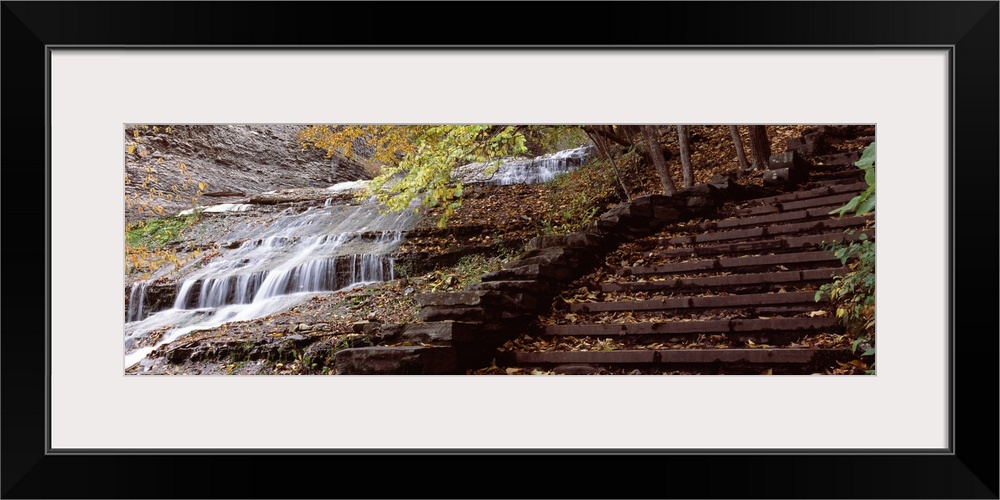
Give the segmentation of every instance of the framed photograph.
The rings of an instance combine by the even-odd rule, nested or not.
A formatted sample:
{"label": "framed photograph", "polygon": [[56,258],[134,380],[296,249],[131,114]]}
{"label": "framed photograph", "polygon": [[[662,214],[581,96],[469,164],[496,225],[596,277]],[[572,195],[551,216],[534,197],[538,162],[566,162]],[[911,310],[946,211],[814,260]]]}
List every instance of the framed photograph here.
{"label": "framed photograph", "polygon": [[[530,21],[501,18],[487,5],[462,5],[458,16],[474,30],[441,20],[415,24],[429,4],[328,4],[335,17],[317,15],[314,4],[3,2],[4,159],[9,185],[8,269],[44,269],[44,280],[12,274],[4,348],[3,497],[442,496],[463,491],[411,462],[415,458],[454,467],[484,486],[460,496],[909,497],[998,498],[995,379],[997,363],[995,253],[997,177],[998,3],[735,3],[557,4],[558,16],[531,9]],[[138,156],[147,145],[123,140],[123,133],[145,138],[152,126],[277,125],[352,124],[875,124],[879,147],[878,370],[873,375],[849,377],[782,376],[503,377],[485,376],[135,376],[159,341],[139,338],[122,350],[122,319],[142,321],[143,309],[123,311],[122,263],[130,190],[122,182],[123,148]],[[554,27],[569,33],[554,42],[496,43],[512,24]],[[289,473],[319,464],[345,475],[344,481],[289,490]],[[515,471],[554,478],[533,489],[507,475]],[[558,481],[550,474],[557,460],[568,475],[587,471],[587,481]],[[226,281],[206,272],[197,285],[209,303],[209,287]],[[45,192],[45,211],[29,210],[28,192]],[[211,475],[208,489],[183,477]],[[239,375],[247,366],[236,362],[224,368]],[[591,477],[598,469],[612,473],[604,481]],[[484,455],[502,465],[476,464]],[[275,160],[273,176],[288,167]],[[218,305],[235,295],[227,287]]]}

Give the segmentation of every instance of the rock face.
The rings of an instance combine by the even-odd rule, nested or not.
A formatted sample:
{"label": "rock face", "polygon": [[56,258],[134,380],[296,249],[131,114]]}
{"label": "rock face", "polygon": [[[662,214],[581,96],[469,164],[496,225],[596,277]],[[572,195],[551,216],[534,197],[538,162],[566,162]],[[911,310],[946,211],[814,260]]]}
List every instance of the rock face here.
{"label": "rock face", "polygon": [[[370,178],[360,163],[337,156],[328,159],[324,152],[316,148],[302,149],[297,138],[301,125],[171,125],[169,134],[161,124],[154,133],[153,128],[139,129],[138,142],[130,126],[124,129],[125,168],[130,181],[126,185],[126,196],[147,197],[150,187],[170,193],[175,185],[182,193],[179,200],[157,200],[169,216],[191,207],[191,196],[195,187],[182,188],[187,177],[177,163],[182,161],[194,184],[201,182],[207,184],[199,204],[206,205],[238,201],[250,195],[279,189],[309,187],[324,188],[336,183]],[[130,221],[150,214],[146,210],[141,216],[135,207],[126,210],[126,219]],[[151,172],[157,180],[142,185]],[[127,150],[133,142],[135,147],[130,155]]]}

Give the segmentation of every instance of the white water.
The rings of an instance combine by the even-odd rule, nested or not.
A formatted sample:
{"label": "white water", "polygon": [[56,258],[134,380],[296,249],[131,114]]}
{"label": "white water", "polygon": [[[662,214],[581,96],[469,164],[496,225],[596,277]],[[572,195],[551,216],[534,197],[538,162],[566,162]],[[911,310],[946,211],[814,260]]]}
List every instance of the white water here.
{"label": "white water", "polygon": [[[142,305],[145,284],[134,286],[125,328],[126,367],[139,362],[155,348],[178,339],[192,331],[217,327],[228,322],[250,320],[283,311],[321,292],[329,292],[360,283],[388,280],[394,278],[393,263],[388,254],[397,249],[404,233],[416,223],[412,210],[382,216],[373,202],[355,206],[312,207],[299,214],[291,208],[277,214],[242,217],[220,241],[236,248],[226,250],[186,276],[180,287],[173,307],[144,318],[133,314],[133,304]],[[134,345],[147,334],[162,328],[171,328],[154,345],[132,350]]]}
{"label": "white water", "polygon": [[226,204],[222,204],[205,207],[199,207],[195,209],[189,209],[181,211],[176,215],[183,216],[194,214],[197,209],[205,213],[214,213],[237,212],[241,212],[254,209],[254,205],[248,204],[236,204],[228,203]]}
{"label": "white water", "polygon": [[557,176],[571,171],[583,164],[592,151],[592,146],[587,145],[529,159],[521,159],[505,161],[498,166],[493,174],[485,173],[491,166],[484,164],[472,164],[459,167],[458,176],[466,183],[476,183],[492,185],[528,184],[548,182],[552,180]]}
{"label": "white water", "polygon": [[[173,308],[143,317],[146,283],[136,283],[131,293],[125,328],[126,368],[139,362],[157,347],[176,340],[193,331],[217,327],[228,322],[251,320],[280,312],[319,294],[360,284],[394,279],[393,262],[386,256],[398,248],[404,232],[414,226],[416,218],[412,210],[382,216],[373,203],[351,206],[333,205],[331,197],[322,208],[312,206],[304,212],[288,209],[277,214],[257,215],[254,205],[224,204],[203,208],[204,213],[240,212],[239,219],[225,236],[217,239],[226,250],[199,268],[189,272],[180,286]],[[459,168],[458,176],[463,182],[501,185],[547,182],[582,165],[591,152],[591,145],[532,158],[503,162],[492,175],[484,175],[488,165],[467,165]],[[337,184],[326,189],[333,194],[363,188],[365,180]],[[152,331],[169,328],[154,345],[138,348],[133,347]]]}
{"label": "white water", "polygon": [[356,181],[346,181],[335,184],[326,188],[327,191],[335,192],[354,191],[366,188],[370,181],[364,180],[360,180]]}
{"label": "white water", "polygon": [[144,316],[144,311],[143,311],[146,295],[146,290],[149,283],[146,281],[139,281],[134,283],[130,292],[129,305],[126,320],[128,322],[141,320]]}

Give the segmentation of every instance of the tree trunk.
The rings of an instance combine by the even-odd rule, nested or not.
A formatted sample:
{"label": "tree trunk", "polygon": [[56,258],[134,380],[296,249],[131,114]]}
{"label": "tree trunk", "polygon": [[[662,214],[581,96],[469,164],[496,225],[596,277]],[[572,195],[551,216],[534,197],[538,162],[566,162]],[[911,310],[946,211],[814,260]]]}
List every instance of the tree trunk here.
{"label": "tree trunk", "polygon": [[647,125],[642,127],[642,130],[648,152],[660,178],[663,191],[665,195],[672,195],[677,191],[675,185],[672,180],[658,139],[658,134],[655,127]]}
{"label": "tree trunk", "polygon": [[690,151],[687,126],[683,125],[677,125],[679,149],[682,168],[684,188],[689,188],[693,186],[693,174],[690,156]]}
{"label": "tree trunk", "polygon": [[749,134],[754,163],[754,169],[759,170],[768,170],[769,160],[771,152],[765,126],[752,126],[749,126]]}
{"label": "tree trunk", "polygon": [[749,171],[750,166],[746,156],[745,151],[738,128],[736,125],[729,126],[731,134],[737,153],[740,165],[740,171]]}

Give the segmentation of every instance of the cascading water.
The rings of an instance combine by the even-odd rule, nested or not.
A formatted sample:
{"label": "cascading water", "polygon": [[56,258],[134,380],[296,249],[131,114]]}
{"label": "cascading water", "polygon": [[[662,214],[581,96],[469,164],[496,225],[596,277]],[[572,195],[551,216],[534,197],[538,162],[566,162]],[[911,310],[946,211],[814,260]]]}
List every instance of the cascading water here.
{"label": "cascading water", "polygon": [[492,174],[486,174],[488,166],[483,164],[475,164],[459,167],[459,176],[466,183],[472,184],[503,185],[541,183],[551,181],[558,175],[569,172],[582,165],[591,153],[593,146],[587,145],[529,159],[510,160],[501,163]]}
{"label": "cascading water", "polygon": [[[282,311],[310,297],[312,293],[338,290],[355,284],[386,280],[394,278],[393,261],[387,256],[400,245],[404,232],[413,227],[417,219],[412,210],[384,215],[373,202],[359,205],[312,207],[301,213],[288,209],[280,213],[261,216],[236,216],[243,220],[233,226],[221,240],[228,249],[189,274],[180,285],[173,307],[143,318],[141,312],[144,283],[133,286],[126,326],[126,367],[138,362],[156,347],[174,340],[194,330],[210,328],[232,321],[250,320]],[[147,333],[166,327],[173,327],[152,346],[134,348]]]}
{"label": "cascading water", "polygon": [[[226,204],[202,209],[216,217],[234,217],[240,220],[223,236],[216,239],[225,250],[189,273],[180,285],[172,308],[145,316],[147,282],[133,284],[125,326],[125,366],[129,367],[140,361],[156,348],[196,330],[213,328],[228,322],[251,320],[286,310],[320,292],[332,291],[362,283],[394,279],[393,261],[387,256],[399,247],[405,232],[415,226],[416,218],[412,209],[383,216],[373,202],[356,205],[334,204],[331,197],[320,207],[311,207],[302,213],[290,208],[278,213],[258,214],[254,205]],[[487,165],[467,165],[459,168],[457,175],[463,182],[499,185],[546,182],[583,164],[593,149],[590,145],[529,159],[510,160],[502,163],[493,174],[486,175]],[[333,196],[364,187],[364,181],[336,184],[327,189]],[[165,330],[155,342],[145,340],[148,333]]]}
{"label": "cascading water", "polygon": [[149,283],[146,281],[139,281],[134,283],[130,292],[129,305],[127,313],[126,322],[140,321],[144,316],[144,307],[146,296],[146,290]]}

